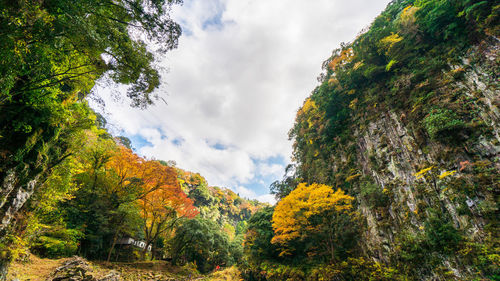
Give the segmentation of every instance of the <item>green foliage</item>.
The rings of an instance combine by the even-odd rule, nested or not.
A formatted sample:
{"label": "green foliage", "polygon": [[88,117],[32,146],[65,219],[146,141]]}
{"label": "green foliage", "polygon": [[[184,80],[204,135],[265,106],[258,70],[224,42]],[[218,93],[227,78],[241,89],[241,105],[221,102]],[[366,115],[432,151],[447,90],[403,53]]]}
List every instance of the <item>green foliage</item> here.
{"label": "green foliage", "polygon": [[[38,205],[43,208],[35,212],[41,223],[56,225],[62,225],[70,229],[77,229],[84,234],[78,239],[78,246],[79,254],[88,258],[99,259],[105,259],[114,235],[140,237],[140,227],[142,223],[140,211],[135,201],[142,183],[137,179],[131,179],[127,189],[119,189],[121,179],[117,172],[108,165],[112,155],[117,152],[118,146],[113,140],[108,138],[104,130],[95,130],[83,132],[80,138],[86,142],[77,149],[73,150],[74,155],[65,163],[61,164],[58,168],[69,174],[70,179],[69,184],[77,187],[65,193],[52,193],[52,198],[47,202],[53,202],[54,206],[50,208],[44,207],[46,203],[42,204],[38,203],[33,206]],[[47,187],[53,190],[57,187],[58,173],[54,173],[49,178]],[[46,188],[41,188],[41,194],[47,195]]]}
{"label": "green foliage", "polygon": [[458,246],[458,244],[462,241],[462,237],[459,231],[454,227],[452,223],[440,216],[432,214],[426,221],[424,225],[426,242],[431,250],[448,254],[450,254],[454,252]]}
{"label": "green foliage", "polygon": [[[488,247],[488,254],[474,254],[477,260],[494,260],[493,252],[498,241],[497,205],[495,201],[498,179],[498,167],[493,169],[491,163],[473,164],[465,159],[478,157],[492,159],[494,153],[478,152],[478,137],[483,136],[495,145],[494,137],[480,112],[486,110],[480,105],[481,93],[464,88],[463,79],[470,79],[471,69],[487,54],[484,45],[494,46],[499,35],[499,6],[493,1],[471,0],[397,0],[390,3],[365,32],[361,33],[352,43],[342,44],[323,65],[324,72],[318,79],[320,83],[311,93],[297,113],[295,123],[289,134],[293,142],[293,158],[296,170],[270,187],[280,201],[293,192],[299,182],[311,183],[316,182],[342,188],[348,195],[360,195],[352,205],[361,204],[360,213],[376,212],[376,221],[368,219],[366,229],[361,226],[354,227],[370,236],[379,230],[379,236],[371,241],[382,242],[379,246],[361,241],[355,235],[339,244],[348,245],[338,259],[345,263],[341,266],[325,266],[321,254],[305,256],[306,249],[317,249],[324,238],[305,239],[293,245],[293,261],[282,257],[258,258],[258,254],[250,254],[248,274],[256,280],[271,278],[262,271],[290,272],[295,268],[314,280],[418,280],[434,274],[448,278],[453,275],[447,266],[443,266],[443,259],[453,261],[457,251],[464,248],[468,224],[462,220],[477,221],[470,218],[456,216],[449,206],[464,204],[467,198],[477,198],[474,207],[462,206],[461,215],[480,217],[488,222],[482,231],[495,237]],[[408,180],[400,182],[400,174],[392,168],[407,170],[424,164],[413,162],[414,147],[407,144],[407,137],[399,135],[401,143],[395,138],[382,142],[380,147],[372,148],[366,137],[370,138],[372,133],[383,135],[383,128],[373,121],[382,119],[393,120],[407,129],[408,134],[425,153],[446,165],[440,170],[434,169],[413,187]],[[382,178],[393,178],[395,184],[385,185],[386,190],[361,177],[360,171]],[[376,255],[383,256],[392,253],[390,266],[364,261],[361,257]],[[410,194],[417,195],[416,209],[408,210],[404,203]],[[260,251],[247,244],[245,250],[263,255],[269,246],[263,243]],[[479,277],[487,273],[494,277],[491,268],[477,266]],[[349,231],[352,224],[338,220],[334,225]],[[439,141],[439,152],[425,146],[433,141]],[[315,226],[300,234],[304,238],[317,231]],[[491,76],[497,69],[497,60],[485,74]],[[469,266],[457,258],[458,268]],[[488,92],[498,85],[491,83],[486,86]],[[257,236],[249,223],[250,237]],[[391,220],[386,216],[377,216],[381,213],[391,213]],[[359,243],[369,248],[365,250],[355,246]],[[471,61],[462,60],[470,55]],[[409,163],[397,163],[403,159]]]}
{"label": "green foliage", "polygon": [[443,256],[453,256],[459,248],[464,238],[448,219],[431,210],[431,216],[428,217],[423,226],[417,232],[409,231],[403,231],[398,234],[396,251],[393,258],[398,259],[401,266],[401,270],[410,275],[420,275],[419,270],[425,269],[429,270],[439,265],[442,260]]}
{"label": "green foliage", "polygon": [[362,258],[348,258],[339,264],[331,265],[320,265],[313,268],[310,275],[309,280],[374,280],[372,281],[379,280],[404,280],[403,276],[399,274],[397,270],[381,263],[365,259],[361,257]]}
{"label": "green foliage", "polygon": [[51,228],[42,235],[35,240],[30,248],[32,252],[38,255],[43,257],[54,258],[69,257],[77,253],[79,241],[82,237],[83,233],[77,230],[73,229],[55,228]]}
{"label": "green foliage", "polygon": [[[202,273],[206,273],[212,270],[217,266],[231,265],[232,261],[239,258],[238,250],[230,247],[228,235],[221,231],[218,225],[212,221],[200,218],[190,219],[185,221],[176,229],[175,236],[171,241],[172,245],[173,264],[183,264],[187,262],[193,262],[197,265],[197,269]],[[236,254],[236,257],[231,257],[231,254]]]}
{"label": "green foliage", "polygon": [[205,185],[200,185],[193,189],[189,192],[189,198],[193,199],[194,203],[195,201],[195,206],[200,207],[198,206],[209,205],[214,204],[216,200],[209,192],[208,187]]}
{"label": "green foliage", "polygon": [[369,182],[368,182],[361,186],[361,190],[360,194],[362,198],[364,198],[370,207],[385,207],[387,206],[389,202],[389,198],[382,190],[379,185]]}
{"label": "green foliage", "polygon": [[[344,144],[360,127],[357,121],[381,115],[389,108],[393,111],[404,113],[409,126],[426,129],[431,137],[437,139],[461,138],[468,130],[465,120],[473,120],[472,112],[464,111],[460,113],[461,118],[444,110],[430,114],[422,123],[422,115],[432,111],[439,100],[446,100],[454,90],[441,87],[447,84],[444,72],[448,70],[451,64],[460,64],[458,58],[467,52],[471,46],[489,35],[485,33],[486,25],[490,28],[493,21],[498,22],[498,10],[491,1],[460,0],[456,1],[432,0],[413,1],[409,0],[392,1],[365,33],[360,34],[351,44],[342,44],[323,65],[325,72],[319,78],[321,83],[311,94],[297,114],[295,125],[290,132],[290,138],[294,139],[294,158],[297,162],[297,169],[295,177],[309,183],[316,182],[333,185],[337,184],[329,158],[336,149],[345,149]],[[456,108],[461,107],[457,99]],[[448,132],[454,133],[446,138]],[[309,106],[314,101],[314,107]]]}
{"label": "green foliage", "polygon": [[286,167],[285,171],[285,175],[284,175],[282,180],[278,180],[272,183],[271,184],[269,188],[270,188],[270,192],[275,195],[276,199],[280,200],[285,197],[299,184],[300,180],[293,174],[295,171],[295,165],[291,164],[290,164]]}
{"label": "green foliage", "polygon": [[460,137],[460,133],[466,129],[466,124],[461,120],[458,117],[453,111],[444,109],[440,109],[434,110],[424,119],[424,125],[430,137],[435,140],[450,141],[456,139]]}
{"label": "green foliage", "polygon": [[278,263],[270,261],[265,261],[255,266],[252,271],[245,271],[241,274],[246,280],[271,281],[279,281],[283,280],[298,281],[308,280],[306,276],[308,275],[302,268],[286,264]]}
{"label": "green foliage", "polygon": [[274,233],[271,220],[275,209],[271,207],[265,207],[253,215],[248,222],[247,231],[245,241],[245,252],[248,258],[252,261],[259,262],[268,259],[272,260],[274,259],[278,259],[279,255],[279,247],[276,245],[271,243]]}
{"label": "green foliage", "polygon": [[411,267],[411,264],[420,262],[424,264],[427,260],[428,255],[426,250],[424,246],[423,237],[420,235],[415,235],[410,232],[400,232],[399,236],[397,241],[399,242],[397,256],[405,262],[410,265],[405,267]]}
{"label": "green foliage", "polygon": [[234,239],[230,242],[229,246],[230,260],[229,264],[241,264],[242,260],[243,260],[244,250],[244,245],[243,247],[244,241],[244,236],[245,235],[241,234],[234,237]]}
{"label": "green foliage", "polygon": [[[4,183],[8,176],[13,177],[12,195],[17,194],[20,189],[26,190],[28,182],[36,190],[45,182],[54,169],[73,153],[73,141],[83,130],[91,128],[95,119],[84,99],[93,87],[96,80],[106,74],[105,79],[129,85],[128,97],[132,100],[132,105],[142,108],[152,103],[154,99],[152,92],[159,85],[159,74],[153,65],[153,55],[146,50],[145,43],[134,36],[138,29],[164,51],[176,48],[181,27],[168,17],[169,6],[182,2],[180,0],[124,1],[92,0],[63,1],[59,0],[37,1],[0,0],[0,7],[0,100],[0,182]],[[10,218],[5,212],[15,203],[16,195],[0,198],[5,203],[0,211],[2,222],[2,239]],[[38,193],[40,201],[48,197],[50,190],[64,188],[61,181],[45,186],[45,192]],[[68,184],[68,189],[75,187]],[[66,193],[57,191],[58,195]],[[52,205],[54,200],[48,200]]]}
{"label": "green foliage", "polygon": [[458,255],[466,260],[470,264],[480,270],[484,272],[485,276],[492,280],[497,280],[500,275],[500,258],[498,245],[495,245],[494,240],[488,239],[482,243],[472,242],[465,242],[458,253]]}

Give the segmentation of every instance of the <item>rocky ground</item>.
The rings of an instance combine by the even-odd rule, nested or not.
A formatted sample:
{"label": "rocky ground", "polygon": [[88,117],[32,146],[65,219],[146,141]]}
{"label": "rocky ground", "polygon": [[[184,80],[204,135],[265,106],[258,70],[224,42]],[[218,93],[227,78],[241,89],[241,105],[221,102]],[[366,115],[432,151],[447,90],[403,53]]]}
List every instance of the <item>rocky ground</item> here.
{"label": "rocky ground", "polygon": [[11,265],[7,280],[12,281],[119,281],[165,281],[176,280],[183,281],[208,280],[235,281],[240,280],[238,268],[233,267],[205,276],[199,274],[192,268],[188,266],[182,267],[175,267],[167,264],[161,261],[129,263],[96,263],[90,262],[80,257],[67,258],[55,260],[47,259],[42,259],[32,255],[28,262],[16,262]]}

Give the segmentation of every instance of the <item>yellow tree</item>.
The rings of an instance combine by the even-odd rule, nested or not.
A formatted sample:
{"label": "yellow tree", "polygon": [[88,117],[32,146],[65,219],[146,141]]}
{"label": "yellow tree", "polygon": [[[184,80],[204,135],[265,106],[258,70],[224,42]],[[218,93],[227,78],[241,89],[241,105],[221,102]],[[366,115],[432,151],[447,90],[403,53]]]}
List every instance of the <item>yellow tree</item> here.
{"label": "yellow tree", "polygon": [[345,224],[346,220],[349,220],[350,212],[354,198],[346,194],[341,190],[334,191],[331,186],[320,184],[312,184],[300,183],[297,188],[279,202],[276,207],[274,212],[272,221],[275,234],[271,242],[283,246],[282,254],[289,254],[291,249],[287,246],[293,242],[302,241],[309,239],[318,239],[316,243],[321,244],[324,252],[327,252],[332,262],[334,260],[336,248],[342,234],[339,230],[340,226]]}

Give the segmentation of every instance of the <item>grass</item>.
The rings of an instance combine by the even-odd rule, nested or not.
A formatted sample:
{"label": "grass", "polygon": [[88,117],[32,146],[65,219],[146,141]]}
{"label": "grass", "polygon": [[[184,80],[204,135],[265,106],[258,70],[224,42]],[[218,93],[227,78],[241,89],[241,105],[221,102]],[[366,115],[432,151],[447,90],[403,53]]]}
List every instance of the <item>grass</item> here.
{"label": "grass", "polygon": [[17,279],[20,281],[30,280],[31,281],[45,281],[53,271],[68,259],[68,258],[54,260],[52,259],[39,258],[31,254],[29,261],[25,262],[19,262],[17,261],[12,263],[9,269],[7,280],[13,280]]}
{"label": "grass", "polygon": [[243,280],[240,275],[240,273],[237,267],[233,266],[228,268],[215,272],[211,274],[203,280],[210,281],[238,281]]}

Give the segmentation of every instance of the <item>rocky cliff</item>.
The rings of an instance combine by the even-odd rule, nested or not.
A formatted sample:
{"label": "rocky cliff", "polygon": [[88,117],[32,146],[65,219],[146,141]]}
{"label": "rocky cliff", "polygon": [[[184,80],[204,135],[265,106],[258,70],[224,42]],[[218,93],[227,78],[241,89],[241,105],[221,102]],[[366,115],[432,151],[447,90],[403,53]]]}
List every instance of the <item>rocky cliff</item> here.
{"label": "rocky cliff", "polygon": [[[296,181],[325,183],[346,190],[357,199],[356,205],[364,226],[358,246],[363,256],[380,263],[395,267],[409,279],[462,280],[481,277],[498,278],[499,255],[498,216],[498,197],[500,190],[500,67],[498,29],[498,7],[486,1],[393,1],[375,21],[367,32],[360,35],[351,43],[342,45],[324,64],[325,72],[319,78],[321,85],[316,88],[298,112],[295,126],[290,132],[295,141],[294,157],[297,162]],[[286,191],[278,189],[278,195],[286,195]]]}

